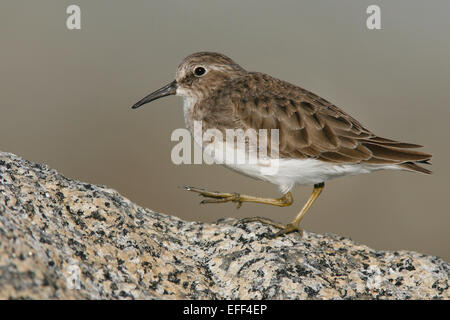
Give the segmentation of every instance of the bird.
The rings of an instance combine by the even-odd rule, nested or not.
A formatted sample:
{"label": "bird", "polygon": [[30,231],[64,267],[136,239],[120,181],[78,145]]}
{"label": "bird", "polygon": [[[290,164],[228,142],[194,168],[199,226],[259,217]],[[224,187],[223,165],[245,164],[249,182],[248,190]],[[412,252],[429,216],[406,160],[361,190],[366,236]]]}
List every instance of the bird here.
{"label": "bird", "polygon": [[[236,151],[243,156],[258,155],[254,145],[246,137],[244,147],[232,145],[216,137],[206,141],[194,130],[195,122],[202,122],[201,134],[212,128],[225,136],[226,130],[238,130],[242,133],[252,129],[259,137],[261,130],[276,130],[278,137],[275,156],[268,155],[269,162],[238,163],[234,161],[224,163],[225,166],[246,176],[274,184],[279,187],[282,196],[277,198],[266,198],[231,192],[214,192],[185,185],[186,190],[197,193],[205,199],[200,203],[216,203],[235,202],[239,207],[245,202],[266,204],[283,207],[293,204],[292,190],[294,186],[313,186],[312,194],[292,222],[284,225],[264,217],[243,218],[240,222],[247,223],[257,221],[280,229],[272,236],[276,237],[293,232],[303,233],[300,223],[308,210],[324,189],[325,182],[331,179],[381,170],[402,170],[428,174],[432,172],[422,165],[431,164],[432,155],[418,150],[422,145],[402,142],[378,136],[364,126],[357,120],[332,103],[304,88],[276,78],[264,73],[248,71],[224,54],[213,52],[202,51],[190,55],[183,59],[176,71],[175,80],[163,87],[149,94],[131,107],[135,109],[154,100],[170,95],[177,95],[183,97],[183,111],[186,125],[196,142],[204,149],[213,146],[210,152],[214,158],[219,144],[226,154]],[[262,170],[273,165],[277,159],[276,170]]]}

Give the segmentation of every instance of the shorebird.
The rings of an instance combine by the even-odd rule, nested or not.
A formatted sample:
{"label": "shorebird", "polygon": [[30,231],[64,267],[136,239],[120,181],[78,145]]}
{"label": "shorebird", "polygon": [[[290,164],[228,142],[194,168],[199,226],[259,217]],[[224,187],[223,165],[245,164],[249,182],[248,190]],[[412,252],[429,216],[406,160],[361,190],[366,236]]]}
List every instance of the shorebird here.
{"label": "shorebird", "polygon": [[[423,147],[415,144],[401,142],[377,136],[355,119],[333,104],[313,93],[300,87],[259,72],[249,72],[223,54],[211,52],[199,52],[188,56],[179,65],[176,72],[176,79],[167,85],[143,98],[132,107],[134,109],[159,98],[170,95],[178,95],[184,99],[184,114],[186,126],[194,136],[194,140],[205,148],[201,137],[197,137],[193,131],[194,121],[201,121],[203,125],[202,131],[213,128],[221,132],[232,129],[278,130],[278,167],[272,173],[262,170],[268,164],[225,164],[226,166],[247,176],[273,183],[278,186],[283,195],[279,198],[264,198],[234,193],[212,192],[197,188],[186,186],[186,190],[195,192],[206,198],[202,203],[214,203],[235,202],[239,206],[245,202],[260,203],[283,207],[291,205],[294,201],[290,190],[297,185],[313,185],[313,193],[294,220],[285,226],[266,218],[256,217],[243,219],[242,222],[258,221],[281,229],[275,236],[297,231],[302,234],[300,223],[305,214],[323,190],[325,181],[339,177],[364,173],[380,170],[405,170],[428,174],[432,172],[420,164],[430,164],[431,154],[412,149]],[[226,143],[225,153],[232,151]],[[252,152],[245,148],[244,154]],[[212,139],[207,143],[218,143]]]}

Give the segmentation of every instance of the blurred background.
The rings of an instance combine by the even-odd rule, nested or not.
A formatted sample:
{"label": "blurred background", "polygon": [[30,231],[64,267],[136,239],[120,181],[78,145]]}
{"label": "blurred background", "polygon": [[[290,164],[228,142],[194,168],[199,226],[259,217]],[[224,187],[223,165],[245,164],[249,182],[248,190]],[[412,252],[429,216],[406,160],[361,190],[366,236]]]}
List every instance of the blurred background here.
{"label": "blurred background", "polygon": [[[183,58],[193,52],[207,50],[225,53],[248,70],[264,72],[306,88],[333,102],[380,136],[425,145],[423,150],[433,154],[433,176],[403,172],[381,172],[329,181],[324,192],[303,221],[303,227],[310,232],[339,234],[377,249],[413,250],[450,259],[449,163],[450,113],[450,2],[410,0],[386,1],[317,0],[301,1],[154,1],[31,1],[3,0],[0,4],[0,93],[0,150],[15,153],[29,160],[46,163],[68,177],[96,184],[108,185],[142,206],[187,220],[212,222],[222,217],[266,216],[284,223],[291,221],[311,193],[311,187],[299,187],[294,190],[294,205],[286,209],[246,203],[237,211],[234,204],[199,206],[200,197],[176,187],[185,184],[225,192],[229,191],[265,196],[280,196],[275,186],[247,178],[218,165],[173,165],[170,156],[174,144],[170,139],[173,130],[184,126],[181,98],[174,96],[159,100],[134,111],[130,106],[152,91],[173,80],[176,67]],[[67,30],[66,7],[75,3],[81,7],[81,30]],[[366,9],[371,3],[381,6],[381,30],[368,30]]]}

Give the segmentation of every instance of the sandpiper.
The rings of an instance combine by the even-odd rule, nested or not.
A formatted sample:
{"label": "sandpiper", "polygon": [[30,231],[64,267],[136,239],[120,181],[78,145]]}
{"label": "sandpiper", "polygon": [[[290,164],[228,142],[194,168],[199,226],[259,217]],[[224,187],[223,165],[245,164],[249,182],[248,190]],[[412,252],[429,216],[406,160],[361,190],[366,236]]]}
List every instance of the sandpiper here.
{"label": "sandpiper", "polygon": [[186,190],[195,192],[206,198],[202,203],[216,203],[233,202],[238,203],[238,207],[244,202],[263,203],[282,207],[291,205],[294,201],[290,190],[296,185],[314,185],[312,194],[299,213],[291,223],[285,226],[266,218],[258,217],[242,219],[243,222],[259,221],[281,229],[275,236],[297,231],[301,233],[300,222],[310,207],[323,190],[325,181],[342,176],[360,174],[380,170],[405,170],[428,174],[432,172],[420,164],[429,164],[430,154],[414,150],[421,145],[401,142],[377,136],[352,117],[333,104],[311,92],[300,87],[259,72],[249,72],[223,54],[211,52],[199,52],[186,57],[177,68],[176,80],[143,98],[132,107],[134,109],[159,98],[170,95],[180,95],[184,101],[184,115],[187,128],[191,130],[195,141],[202,144],[193,133],[193,123],[201,120],[204,130],[213,128],[223,132],[228,129],[258,129],[279,130],[278,169],[272,172],[258,169],[266,164],[224,164],[232,169],[248,176],[278,185],[283,196],[279,198],[264,198],[234,193],[212,192],[197,188],[186,186]]}

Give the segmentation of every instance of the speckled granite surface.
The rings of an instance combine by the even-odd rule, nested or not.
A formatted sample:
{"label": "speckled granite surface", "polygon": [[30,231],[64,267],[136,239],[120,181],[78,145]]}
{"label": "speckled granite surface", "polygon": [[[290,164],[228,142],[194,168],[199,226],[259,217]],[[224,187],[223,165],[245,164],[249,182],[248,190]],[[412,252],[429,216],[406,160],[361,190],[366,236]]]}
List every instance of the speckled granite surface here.
{"label": "speckled granite surface", "polygon": [[294,234],[276,239],[266,238],[274,230],[257,223],[233,226],[235,220],[229,219],[213,224],[190,222],[139,207],[111,189],[70,180],[43,165],[32,163],[11,154],[0,152],[0,299],[23,298],[115,299],[119,298],[158,299],[379,299],[449,299],[449,265],[439,258],[406,251],[391,252],[374,250],[345,238],[328,234],[322,235],[305,232],[303,239]]}

